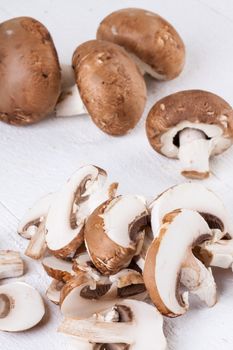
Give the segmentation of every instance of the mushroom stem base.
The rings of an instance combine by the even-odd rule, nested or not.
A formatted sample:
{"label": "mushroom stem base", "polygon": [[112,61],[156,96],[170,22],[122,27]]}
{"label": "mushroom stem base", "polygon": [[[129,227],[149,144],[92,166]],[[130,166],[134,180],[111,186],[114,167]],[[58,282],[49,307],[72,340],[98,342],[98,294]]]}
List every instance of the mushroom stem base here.
{"label": "mushroom stem base", "polygon": [[56,116],[59,117],[70,117],[79,115],[88,114],[82,101],[77,87],[76,84],[71,87],[64,90],[61,95],[58,103],[56,106]]}

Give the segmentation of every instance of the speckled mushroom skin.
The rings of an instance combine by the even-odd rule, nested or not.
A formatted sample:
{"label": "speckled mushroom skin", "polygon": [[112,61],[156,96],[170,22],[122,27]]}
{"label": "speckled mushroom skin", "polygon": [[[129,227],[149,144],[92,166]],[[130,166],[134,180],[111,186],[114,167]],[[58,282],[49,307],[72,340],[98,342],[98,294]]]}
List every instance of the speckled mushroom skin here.
{"label": "speckled mushroom skin", "polygon": [[143,113],[146,101],[146,88],[144,80],[135,64],[128,55],[125,50],[117,45],[103,41],[92,40],[81,45],[75,50],[72,62],[79,91],[84,104],[94,123],[103,131],[112,135],[122,135],[133,129],[139,120]]}
{"label": "speckled mushroom skin", "polygon": [[25,17],[19,17],[7,21],[0,24],[0,120],[11,124],[20,125],[32,124],[44,118],[53,111],[59,95],[61,78],[60,68],[56,51],[51,37],[47,29],[39,22],[33,18]]}
{"label": "speckled mushroom skin", "polygon": [[101,23],[97,32],[97,39],[100,39],[110,41],[122,46],[128,51],[134,54],[158,73],[165,76],[164,79],[172,79],[179,75],[183,68],[185,56],[185,49],[183,41],[171,24],[157,14],[141,9],[129,8],[114,12],[106,17]]}
{"label": "speckled mushroom skin", "polygon": [[153,106],[148,115],[146,122],[146,130],[148,139],[152,147],[158,152],[162,154],[161,149],[163,145],[161,141],[161,136],[171,128],[183,121],[188,121],[194,123],[202,123],[216,125],[223,129],[223,135],[227,138],[233,138],[233,112],[231,106],[224,100],[220,97],[210,92],[199,90],[187,90],[172,94],[160,100]]}

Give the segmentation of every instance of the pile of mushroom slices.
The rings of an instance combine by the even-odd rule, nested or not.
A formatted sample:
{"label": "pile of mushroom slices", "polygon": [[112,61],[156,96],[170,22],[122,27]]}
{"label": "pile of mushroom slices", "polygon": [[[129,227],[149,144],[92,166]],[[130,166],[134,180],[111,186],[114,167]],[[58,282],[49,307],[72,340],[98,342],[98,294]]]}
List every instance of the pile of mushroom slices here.
{"label": "pile of mushroom slices", "polygon": [[[59,305],[64,318],[59,330],[68,335],[74,335],[84,341],[85,347],[93,349],[101,349],[104,344],[109,344],[117,349],[141,349],[146,340],[153,349],[152,334],[154,339],[155,331],[159,349],[166,349],[166,342],[163,332],[163,320],[161,315],[154,306],[145,303],[148,297],[141,270],[132,259],[140,254],[144,241],[146,227],[148,226],[149,212],[144,198],[136,195],[116,195],[117,183],[109,184],[106,172],[98,167],[88,165],[75,172],[60,190],[41,199],[28,211],[18,227],[18,231],[21,236],[30,240],[25,254],[34,259],[40,259],[46,272],[53,280],[46,293],[48,298],[54,303]],[[139,336],[138,330],[144,328],[143,337]],[[151,320],[149,329],[145,324],[147,319]]]}
{"label": "pile of mushroom slices", "polygon": [[[15,332],[24,331],[33,327],[41,321],[45,313],[45,309],[43,300],[38,291],[28,284],[20,281],[16,281],[14,282],[0,285],[0,331]],[[18,252],[10,250],[0,250],[0,280],[10,278],[22,276],[24,272],[24,264]],[[33,310],[33,313],[30,311]]]}

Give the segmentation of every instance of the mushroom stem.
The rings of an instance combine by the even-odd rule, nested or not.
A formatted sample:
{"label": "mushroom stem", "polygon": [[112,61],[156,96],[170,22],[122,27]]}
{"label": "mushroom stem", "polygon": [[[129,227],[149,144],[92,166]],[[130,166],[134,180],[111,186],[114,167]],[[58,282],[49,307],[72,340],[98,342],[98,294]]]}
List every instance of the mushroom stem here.
{"label": "mushroom stem", "polygon": [[34,235],[31,239],[27,248],[25,252],[25,255],[33,259],[37,260],[43,257],[44,254],[47,248],[46,242],[45,239],[45,222],[42,222],[38,228],[38,229]]}
{"label": "mushroom stem", "polygon": [[64,90],[60,96],[58,104],[56,106],[56,116],[59,117],[70,117],[78,115],[88,114],[88,113],[83,103],[81,98],[77,87],[76,84]]}
{"label": "mushroom stem", "polygon": [[222,239],[217,242],[211,243],[206,243],[202,245],[198,255],[200,255],[200,259],[207,265],[209,266],[213,266],[227,269],[228,268],[232,268],[233,270],[233,239],[229,240],[224,240]]}
{"label": "mushroom stem", "polygon": [[66,334],[79,337],[84,340],[86,338],[89,342],[98,343],[122,343],[133,344],[134,338],[132,332],[131,333],[132,326],[122,322],[103,322],[96,320],[94,317],[86,320],[80,320],[68,318],[65,318],[60,326],[59,325],[58,331]]}
{"label": "mushroom stem", "polygon": [[0,279],[13,277],[17,277],[23,275],[24,265],[23,266],[23,261],[20,256],[19,252],[7,250],[4,250],[0,251]]}
{"label": "mushroom stem", "polygon": [[183,163],[181,172],[183,176],[191,178],[196,178],[201,179],[209,177],[209,159],[211,152],[211,144],[210,140],[206,139],[205,135],[202,131],[191,128],[184,128],[179,134],[179,143],[180,143],[178,156],[182,163]]}
{"label": "mushroom stem", "polygon": [[6,294],[0,294],[0,319],[3,318],[4,318],[9,314],[10,308],[10,300]]}

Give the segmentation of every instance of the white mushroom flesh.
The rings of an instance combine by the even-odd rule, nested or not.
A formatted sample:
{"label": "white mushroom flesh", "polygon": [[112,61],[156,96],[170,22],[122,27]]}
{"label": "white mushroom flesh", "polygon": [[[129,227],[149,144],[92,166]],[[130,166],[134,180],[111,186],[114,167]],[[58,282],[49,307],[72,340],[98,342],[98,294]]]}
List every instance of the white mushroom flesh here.
{"label": "white mushroom flesh", "polygon": [[23,261],[21,257],[19,252],[8,250],[0,250],[0,279],[15,277],[19,277],[19,276],[23,275],[24,267]]}
{"label": "white mushroom flesh", "polygon": [[11,283],[0,286],[0,310],[4,310],[5,307],[3,304],[7,304],[4,313],[4,315],[0,316],[0,330],[5,331],[12,332],[16,332],[26,330],[34,326],[39,323],[44,315],[45,311],[43,300],[37,290],[25,283],[21,282],[14,282],[16,283]]}
{"label": "white mushroom flesh", "polygon": [[[163,319],[159,312],[152,306],[139,301],[127,300],[113,305],[110,309],[94,315],[90,319],[78,320],[66,318],[59,327],[59,331],[67,334],[75,336],[79,339],[86,340],[93,344],[93,349],[95,349],[94,344],[118,344],[127,344],[131,350],[140,350],[144,349],[151,350],[155,348],[155,340],[156,342],[156,349],[161,350],[165,350],[167,346],[165,337],[163,333]],[[119,322],[120,308],[124,309],[128,319],[122,319],[123,322]]]}
{"label": "white mushroom flesh", "polygon": [[59,281],[55,279],[54,278],[47,290],[46,293],[47,298],[52,302],[58,305],[60,301],[60,298],[61,290],[64,286],[65,283],[61,281]]}
{"label": "white mushroom flesh", "polygon": [[76,84],[71,87],[64,89],[61,96],[60,95],[60,100],[56,106],[56,116],[59,117],[70,117],[79,115],[88,114],[88,113],[83,102],[79,93],[79,91],[77,86]]}
{"label": "white mushroom flesh", "polygon": [[76,266],[76,270],[77,268],[81,271],[87,272],[89,276],[95,280],[95,281],[99,281],[101,276],[99,271],[95,268],[94,268],[88,253],[86,252],[79,254],[75,259],[74,261]]}
{"label": "white mushroom flesh", "polygon": [[233,240],[223,240],[223,239],[216,242],[212,243],[207,242],[201,245],[201,248],[208,254],[210,261],[207,260],[207,262],[210,266],[214,266],[227,269],[228,268],[232,268],[233,270]]}
{"label": "white mushroom flesh", "polygon": [[129,225],[138,217],[142,214],[147,212],[145,201],[142,197],[131,195],[123,195],[125,196],[118,197],[112,200],[105,210],[102,216],[104,221],[104,228],[106,233],[110,239],[119,245],[126,248],[130,246],[131,242],[131,238],[129,236]]}
{"label": "white mushroom flesh", "polygon": [[[42,264],[45,268],[50,269],[61,273],[63,272],[72,275],[74,274],[74,272],[72,268],[73,264],[72,262],[59,259],[53,256],[47,256],[49,257],[45,257],[42,261]],[[54,277],[55,279],[55,276]]]}
{"label": "white mushroom flesh", "polygon": [[137,56],[131,52],[127,51],[129,55],[133,60],[139,69],[142,75],[148,74],[154,78],[162,81],[167,79],[167,76],[165,75],[163,75],[157,72],[149,65],[143,61]]}
{"label": "white mushroom flesh", "polygon": [[47,245],[45,239],[45,223],[46,222],[42,221],[35,233],[32,237],[29,243],[27,249],[26,247],[25,255],[31,258],[36,260],[41,259],[44,255],[47,249]]}

